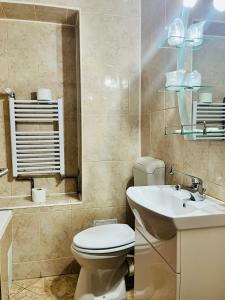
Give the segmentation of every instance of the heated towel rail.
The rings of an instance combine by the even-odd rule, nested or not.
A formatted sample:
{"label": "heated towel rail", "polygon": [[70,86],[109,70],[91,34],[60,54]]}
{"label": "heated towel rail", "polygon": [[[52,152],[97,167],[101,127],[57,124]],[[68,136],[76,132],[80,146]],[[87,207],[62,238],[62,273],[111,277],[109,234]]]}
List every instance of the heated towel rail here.
{"label": "heated towel rail", "polygon": [[198,129],[198,125],[200,125],[201,129],[203,124],[203,134],[197,134],[196,137],[197,140],[225,140],[225,103],[200,103],[196,101],[193,101],[193,123],[197,130]]}
{"label": "heated towel rail", "polygon": [[[64,164],[64,129],[63,106],[63,99],[59,99],[56,101],[42,101],[42,102],[34,100],[16,100],[13,98],[9,98],[11,137],[12,158],[13,172],[13,177],[24,176],[56,174],[65,175]],[[37,126],[28,126],[28,129],[24,130],[18,129],[20,124],[34,124],[38,125],[47,123],[49,124],[54,123],[53,130],[48,131],[34,130],[30,128],[37,128]],[[25,128],[26,126],[21,127]]]}

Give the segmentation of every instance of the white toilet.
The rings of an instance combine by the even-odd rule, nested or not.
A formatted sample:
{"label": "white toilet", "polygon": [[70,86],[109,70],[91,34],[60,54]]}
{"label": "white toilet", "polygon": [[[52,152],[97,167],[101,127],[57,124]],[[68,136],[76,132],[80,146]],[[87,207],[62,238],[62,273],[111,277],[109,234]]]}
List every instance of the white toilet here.
{"label": "white toilet", "polygon": [[[78,263],[81,265],[81,270],[74,298],[76,300],[122,300],[126,298],[126,290],[124,277],[128,270],[128,266],[126,260],[127,255],[133,247],[135,242],[135,233],[127,224],[111,224],[93,227],[85,230],[75,235],[71,248],[73,254]],[[136,186],[143,185],[153,185],[164,184],[165,178],[165,167],[164,162],[148,157],[143,157],[138,159],[134,167],[134,182]]]}
{"label": "white toilet", "polygon": [[81,232],[74,237],[71,248],[77,262],[81,265],[81,269],[74,299],[79,300],[122,300],[126,298],[126,290],[124,277],[127,272],[128,267],[126,261],[126,257],[133,247],[135,240],[135,233],[127,224],[111,224],[109,225],[103,225],[90,228]]}

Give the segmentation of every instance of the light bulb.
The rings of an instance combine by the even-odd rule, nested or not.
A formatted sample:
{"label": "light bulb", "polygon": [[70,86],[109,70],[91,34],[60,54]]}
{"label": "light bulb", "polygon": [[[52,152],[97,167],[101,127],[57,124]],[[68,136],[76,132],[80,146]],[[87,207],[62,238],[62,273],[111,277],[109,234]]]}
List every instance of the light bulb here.
{"label": "light bulb", "polygon": [[195,6],[198,0],[183,0],[183,3],[184,7],[188,7],[191,8]]}
{"label": "light bulb", "polygon": [[222,12],[225,11],[225,0],[214,0],[213,2],[214,6],[217,10]]}

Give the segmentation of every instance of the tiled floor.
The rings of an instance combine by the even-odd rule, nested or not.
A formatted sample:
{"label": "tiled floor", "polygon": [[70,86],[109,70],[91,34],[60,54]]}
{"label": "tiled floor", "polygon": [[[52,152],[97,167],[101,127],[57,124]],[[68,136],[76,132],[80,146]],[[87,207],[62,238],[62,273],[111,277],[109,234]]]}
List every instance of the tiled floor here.
{"label": "tiled floor", "polygon": [[[14,281],[12,287],[10,296],[10,300],[74,300],[74,294],[77,282],[77,275],[61,275],[63,276],[48,277],[44,278],[32,279],[20,280]],[[127,294],[127,300],[133,300],[133,291],[129,291]]]}

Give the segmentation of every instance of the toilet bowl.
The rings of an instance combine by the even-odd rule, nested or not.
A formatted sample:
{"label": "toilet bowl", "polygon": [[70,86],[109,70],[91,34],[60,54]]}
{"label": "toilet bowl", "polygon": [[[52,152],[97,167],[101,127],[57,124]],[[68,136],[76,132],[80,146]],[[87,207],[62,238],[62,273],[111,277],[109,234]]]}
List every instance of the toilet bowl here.
{"label": "toilet bowl", "polygon": [[80,265],[81,269],[74,298],[74,300],[122,300],[126,298],[126,292],[124,276],[126,275],[128,269],[126,261],[126,255],[130,252],[134,245],[135,237],[134,231],[126,224],[112,224],[93,227],[83,231],[74,236],[71,250],[75,258]]}

